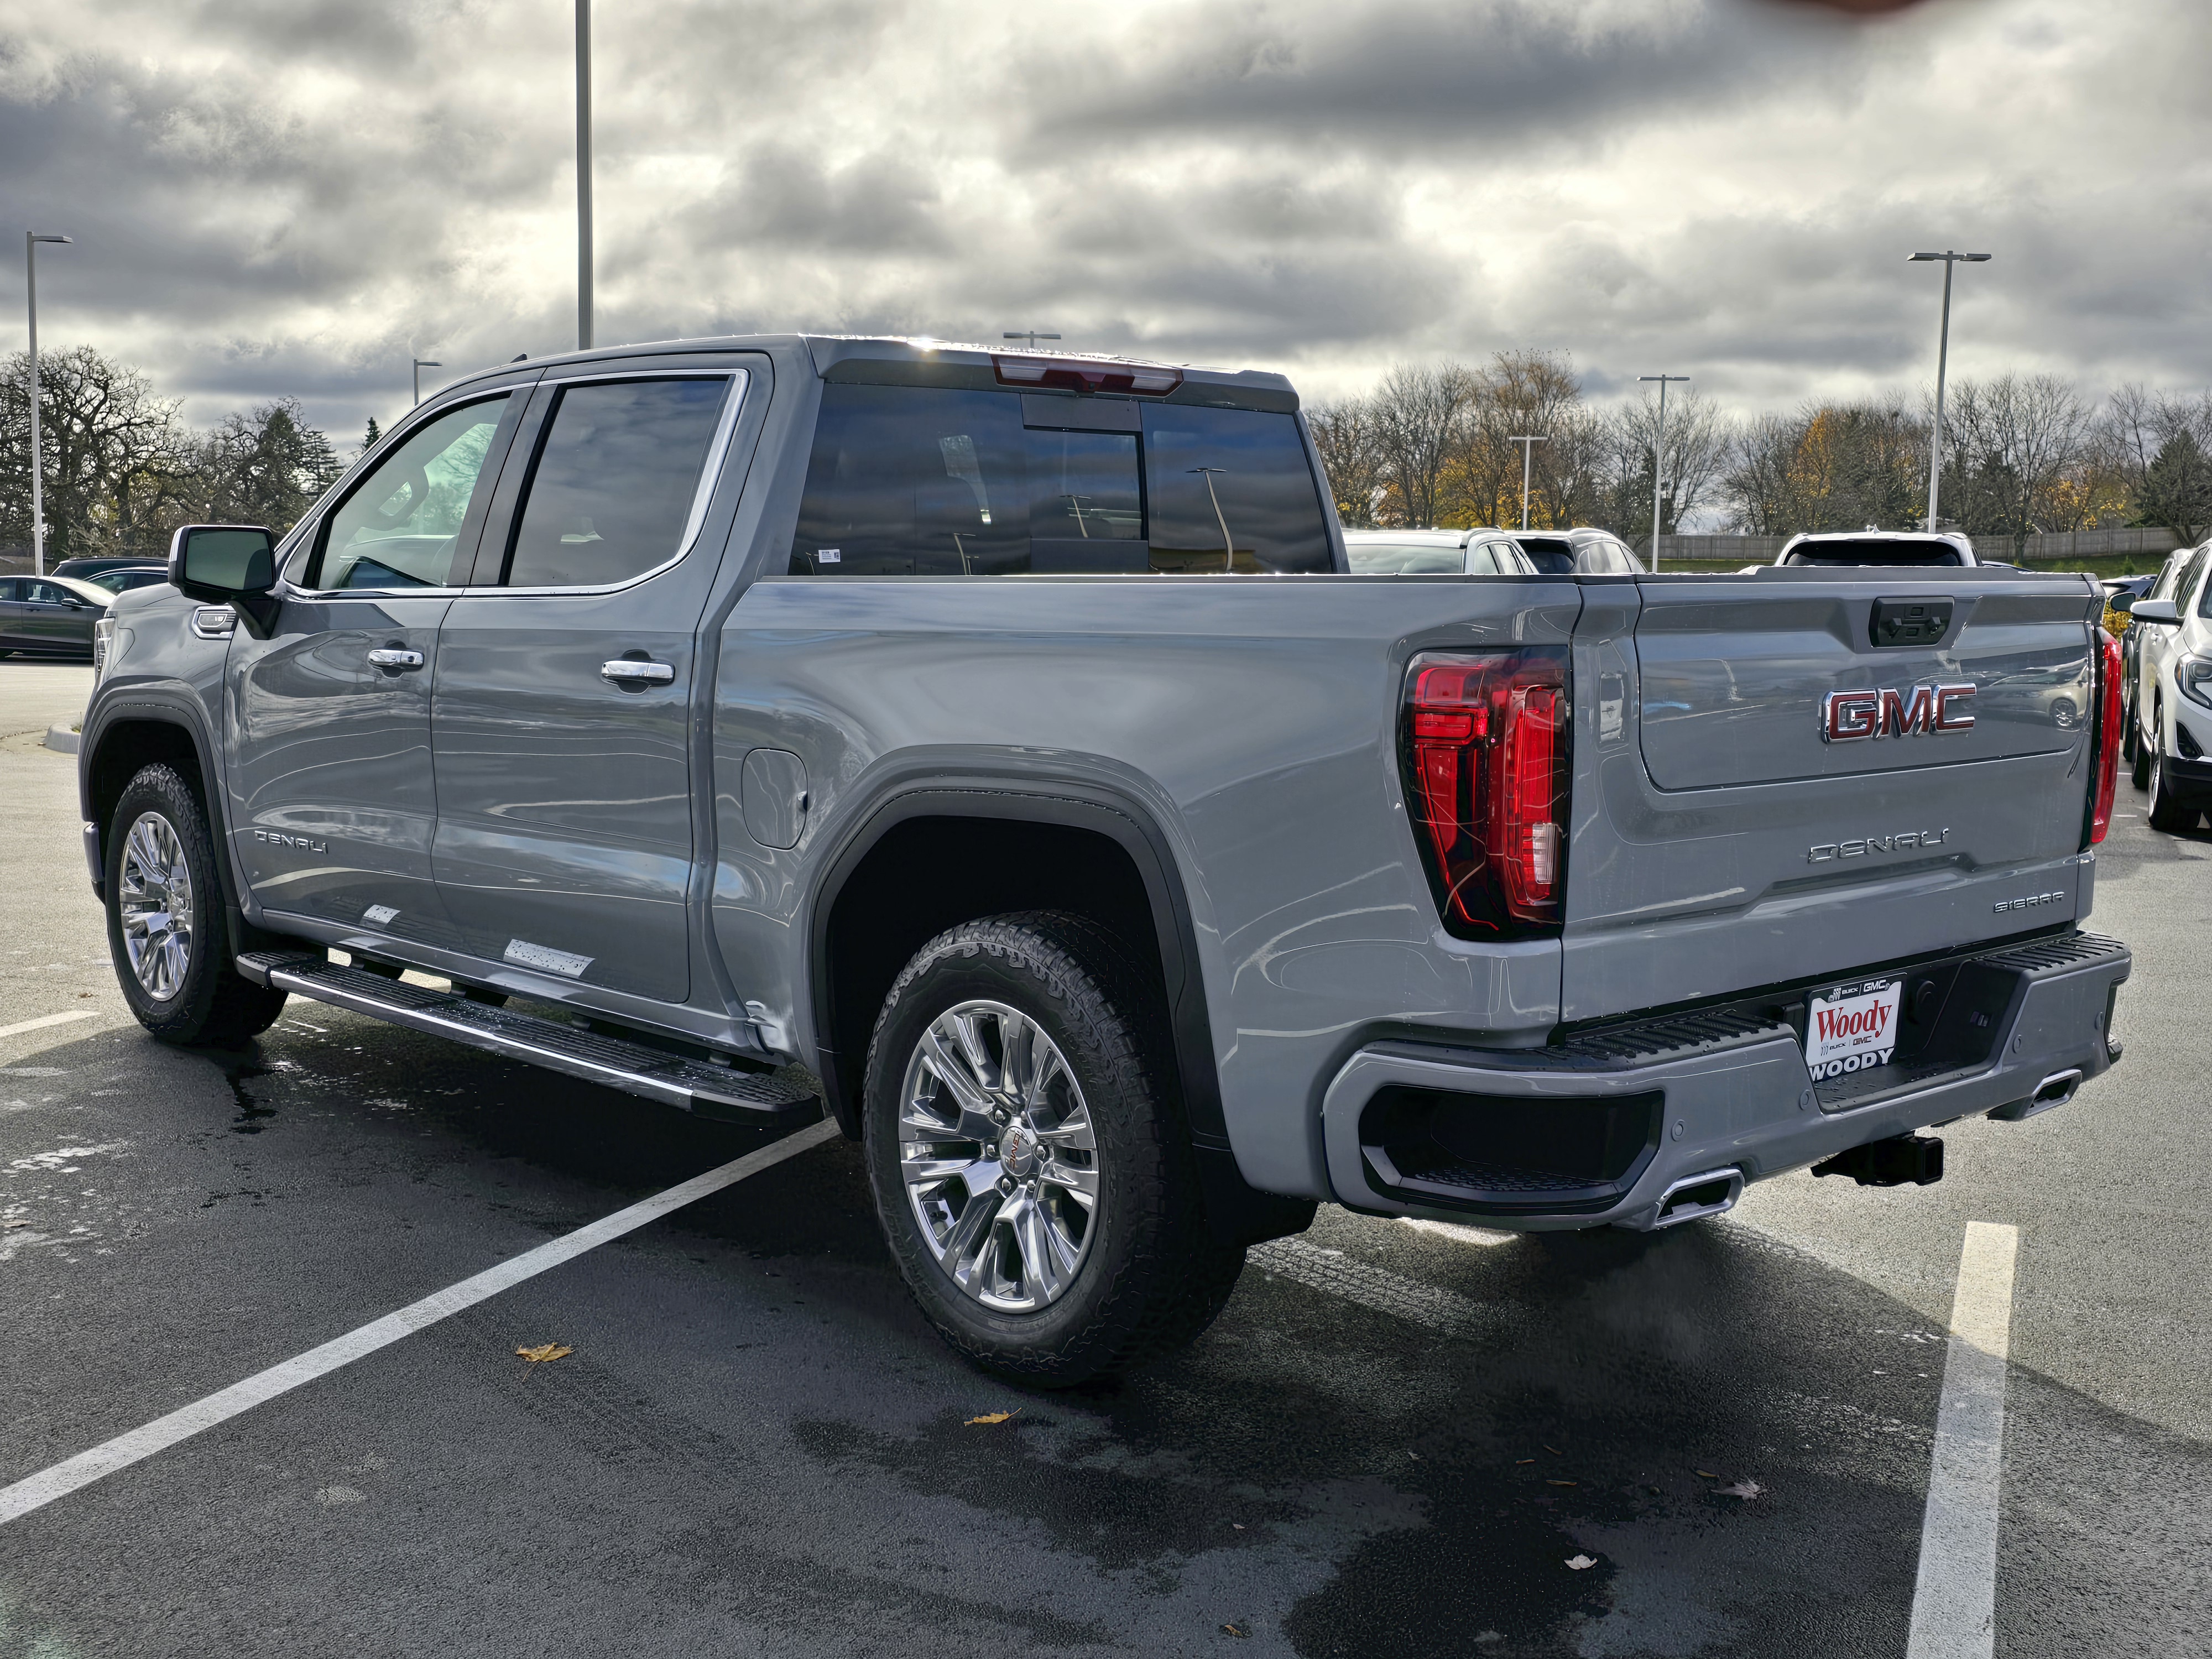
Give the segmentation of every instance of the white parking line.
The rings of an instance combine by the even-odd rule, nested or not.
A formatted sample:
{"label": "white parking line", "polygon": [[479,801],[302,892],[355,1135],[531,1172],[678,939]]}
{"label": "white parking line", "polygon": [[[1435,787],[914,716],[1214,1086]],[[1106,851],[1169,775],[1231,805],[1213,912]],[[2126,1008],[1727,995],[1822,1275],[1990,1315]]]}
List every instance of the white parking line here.
{"label": "white parking line", "polygon": [[830,1139],[840,1131],[827,1119],[510,1260],[1,1490],[0,1526],[381,1348],[483,1300]]}
{"label": "white parking line", "polygon": [[1961,1256],[1936,1431],[1906,1659],[1991,1659],[2005,1398],[2018,1230],[2011,1225],[1972,1222],[1967,1225]]}
{"label": "white parking line", "polygon": [[82,1009],[55,1013],[0,1027],[0,1039],[89,1018],[97,1018],[100,1011],[94,1009]]}

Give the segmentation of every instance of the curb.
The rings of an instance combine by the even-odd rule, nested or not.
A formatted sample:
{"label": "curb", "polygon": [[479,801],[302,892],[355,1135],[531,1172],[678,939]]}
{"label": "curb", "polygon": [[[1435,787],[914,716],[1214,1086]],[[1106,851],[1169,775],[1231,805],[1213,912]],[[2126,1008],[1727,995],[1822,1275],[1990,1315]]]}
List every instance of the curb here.
{"label": "curb", "polygon": [[64,726],[53,726],[48,729],[44,740],[44,747],[64,754],[75,755],[80,751],[80,733]]}

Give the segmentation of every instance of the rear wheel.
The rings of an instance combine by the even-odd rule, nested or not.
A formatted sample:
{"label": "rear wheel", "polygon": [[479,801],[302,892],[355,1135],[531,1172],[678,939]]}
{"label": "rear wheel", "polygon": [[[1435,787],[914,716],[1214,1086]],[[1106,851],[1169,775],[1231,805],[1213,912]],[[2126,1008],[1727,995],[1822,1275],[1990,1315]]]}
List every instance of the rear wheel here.
{"label": "rear wheel", "polygon": [[1026,912],[964,924],[928,942],[897,978],[876,1024],[866,1073],[864,1144],[880,1221],[910,1291],[945,1339],[971,1360],[1012,1379],[1059,1388],[1130,1368],[1193,1340],[1224,1306],[1243,1266],[1243,1249],[1216,1242],[1204,1216],[1195,1161],[1169,1082],[1158,990],[1108,933],[1077,916]]}
{"label": "rear wheel", "polygon": [[106,848],[106,909],[111,955],[123,994],[140,1024],[161,1040],[180,1044],[235,1044],[260,1033],[275,1022],[286,1001],[285,993],[251,983],[235,970],[227,938],[212,837],[197,794],[173,767],[157,764],[141,769],[125,789],[110,823]]}
{"label": "rear wheel", "polygon": [[2147,822],[2153,830],[2172,833],[2193,829],[2200,809],[2183,805],[2175,796],[2166,753],[2161,711],[2154,710],[2156,717],[2149,739],[2148,790],[2150,798]]}

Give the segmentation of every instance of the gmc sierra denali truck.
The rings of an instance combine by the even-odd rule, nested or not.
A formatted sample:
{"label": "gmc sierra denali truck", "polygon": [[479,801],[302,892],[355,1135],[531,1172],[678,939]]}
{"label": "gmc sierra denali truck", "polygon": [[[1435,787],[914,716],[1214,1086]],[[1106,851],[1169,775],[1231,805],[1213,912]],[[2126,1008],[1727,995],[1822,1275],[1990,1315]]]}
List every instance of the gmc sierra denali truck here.
{"label": "gmc sierra denali truck", "polygon": [[2092,580],[2005,570],[1763,569],[1753,575],[1353,574],[1292,386],[1277,375],[879,339],[788,337],[673,343],[507,366],[451,386],[394,427],[281,542],[254,526],[192,526],[176,536],[171,584],[118,599],[80,750],[85,847],[125,996],[149,1031],[175,1043],[240,1043],[303,995],[724,1118],[836,1121],[861,1145],[889,1247],[923,1310],[957,1349],[1007,1375],[1066,1384],[1189,1340],[1221,1308],[1251,1243],[1304,1227],[1317,1202],[1516,1229],[1659,1228],[1728,1209],[1747,1182],[1811,1164],[1872,1183],[1934,1178],[1942,1143],[1914,1132],[1972,1113],[2012,1119],[2061,1103],[2118,1056],[2111,1019],[2128,951],[2081,928],[2112,793],[2118,688]]}

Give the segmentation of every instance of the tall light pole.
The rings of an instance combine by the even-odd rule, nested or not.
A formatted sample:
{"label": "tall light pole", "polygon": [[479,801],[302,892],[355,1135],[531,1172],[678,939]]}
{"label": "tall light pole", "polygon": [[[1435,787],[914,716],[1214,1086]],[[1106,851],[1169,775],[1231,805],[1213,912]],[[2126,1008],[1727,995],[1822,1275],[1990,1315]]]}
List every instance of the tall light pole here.
{"label": "tall light pole", "polygon": [[1978,263],[1989,261],[1992,256],[1986,253],[1963,253],[1948,250],[1943,252],[1916,252],[1909,257],[1909,262],[1942,261],[1945,270],[1939,342],[1939,362],[1929,489],[1928,510],[1924,527],[1929,533],[1934,533],[1937,520],[1948,349],[1948,336],[1954,269],[1957,262]]}
{"label": "tall light pole", "polygon": [[589,350],[593,344],[593,306],[592,197],[590,26],[590,0],[575,0],[575,22],[578,252],[578,349]]}
{"label": "tall light pole", "polygon": [[69,236],[26,232],[27,289],[28,314],[29,420],[32,513],[35,575],[44,575],[43,467],[35,285],[35,248],[40,243],[70,245]]}
{"label": "tall light pole", "polygon": [[1060,333],[1027,330],[1027,331],[1006,331],[1001,337],[1010,340],[1025,340],[1033,351],[1038,340],[1059,341],[1062,337]]}
{"label": "tall light pole", "polygon": [[441,368],[441,363],[433,360],[413,359],[413,404],[419,406],[421,399],[419,371],[422,367]]}
{"label": "tall light pole", "polygon": [[1548,441],[1548,436],[1512,436],[1508,440],[1524,447],[1523,486],[1522,498],[1521,529],[1524,532],[1528,531],[1531,459],[1534,442]]}
{"label": "tall light pole", "polygon": [[1663,449],[1666,388],[1668,383],[1686,383],[1691,377],[1663,374],[1638,376],[1640,382],[1657,382],[1660,386],[1656,432],[1654,446],[1654,494],[1652,538],[1650,550],[1650,568],[1656,574],[1660,563],[1659,542],[1662,521],[1662,502],[1664,465]]}

